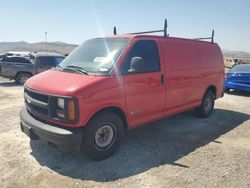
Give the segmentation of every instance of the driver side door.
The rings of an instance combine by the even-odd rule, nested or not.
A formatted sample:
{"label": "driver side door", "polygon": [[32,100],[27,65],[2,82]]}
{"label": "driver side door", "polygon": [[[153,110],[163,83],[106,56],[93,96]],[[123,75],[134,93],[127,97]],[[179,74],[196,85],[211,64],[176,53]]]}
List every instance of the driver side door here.
{"label": "driver side door", "polygon": [[[165,101],[165,93],[163,75],[164,70],[163,66],[160,62],[157,45],[156,41],[152,40],[145,39],[136,41],[131,49],[128,53],[120,69],[123,76],[123,81],[125,92],[128,116],[131,128],[159,119],[163,117],[163,112]],[[139,57],[143,59],[143,70],[131,72],[131,61],[134,57]]]}

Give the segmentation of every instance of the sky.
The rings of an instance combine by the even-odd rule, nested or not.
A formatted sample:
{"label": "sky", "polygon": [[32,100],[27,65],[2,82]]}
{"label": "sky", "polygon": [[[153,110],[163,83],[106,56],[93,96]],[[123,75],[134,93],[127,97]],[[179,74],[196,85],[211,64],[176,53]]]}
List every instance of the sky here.
{"label": "sky", "polygon": [[112,34],[114,24],[117,28],[117,32],[122,33],[135,32],[149,30],[162,29],[165,17],[168,21],[168,32],[170,36],[189,38],[207,37],[211,35],[212,29],[215,29],[215,41],[224,49],[243,51],[250,52],[250,0],[153,0],[81,0],[0,0],[0,18],[1,22],[0,31],[0,42],[9,42],[24,41],[33,43],[45,40],[45,31],[49,42],[59,41],[76,44],[80,44],[86,40],[91,38],[110,35]]}

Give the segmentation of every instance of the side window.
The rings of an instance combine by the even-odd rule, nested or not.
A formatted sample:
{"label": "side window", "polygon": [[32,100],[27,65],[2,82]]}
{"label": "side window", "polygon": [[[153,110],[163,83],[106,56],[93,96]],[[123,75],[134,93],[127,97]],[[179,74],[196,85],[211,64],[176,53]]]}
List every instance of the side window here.
{"label": "side window", "polygon": [[17,62],[15,57],[8,57],[4,60],[7,62]]}
{"label": "side window", "polygon": [[54,57],[54,61],[55,65],[59,65],[57,64],[61,63],[61,61],[65,58],[63,57]]}
{"label": "side window", "polygon": [[18,60],[19,63],[30,63],[30,61],[29,60],[25,58],[19,57]]}
{"label": "side window", "polygon": [[142,58],[143,68],[139,71],[134,72],[136,73],[149,72],[156,72],[160,70],[160,68],[158,52],[157,46],[155,41],[151,40],[138,40],[134,45],[131,50],[128,54],[126,58],[121,67],[120,71],[123,75],[131,71],[128,70],[131,69],[131,61],[133,58],[134,57],[138,57]]}
{"label": "side window", "polygon": [[6,57],[5,60],[5,62],[14,62],[12,60],[14,59],[10,57]]}
{"label": "side window", "polygon": [[52,57],[41,56],[37,58],[37,62],[39,65],[51,67],[56,65],[54,65],[53,57]]}
{"label": "side window", "polygon": [[4,60],[7,62],[11,62],[20,63],[24,63],[25,59],[26,58],[18,57],[8,57]]}

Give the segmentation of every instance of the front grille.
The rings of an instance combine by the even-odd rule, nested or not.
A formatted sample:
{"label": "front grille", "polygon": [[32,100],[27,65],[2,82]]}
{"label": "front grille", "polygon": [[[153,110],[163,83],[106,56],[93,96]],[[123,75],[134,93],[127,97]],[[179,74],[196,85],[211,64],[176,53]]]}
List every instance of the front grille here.
{"label": "front grille", "polygon": [[[62,96],[58,96],[50,95],[42,93],[26,88],[24,90],[24,94],[25,104],[27,109],[30,114],[36,117],[46,119],[51,119],[62,122],[69,123],[73,123],[77,122],[78,118],[78,106],[76,107],[75,105],[75,110],[77,113],[77,119],[73,120],[69,120],[68,116],[67,115],[67,110],[61,109],[57,106],[57,99],[58,97],[62,98]],[[67,101],[70,100],[74,100],[76,105],[77,104],[78,104],[76,99],[75,99],[71,97],[65,97],[64,95],[63,99],[64,98],[66,104],[65,109],[67,109]]]}
{"label": "front grille", "polygon": [[48,118],[53,118],[55,117],[55,113],[53,109],[57,107],[55,107],[55,102],[56,98],[48,95],[44,94],[28,89],[25,88],[24,93],[25,103],[28,110],[31,114]]}
{"label": "front grille", "polygon": [[48,95],[37,93],[34,92],[30,90],[26,89],[25,88],[25,93],[31,97],[39,101],[41,101],[45,103],[48,103]]}
{"label": "front grille", "polygon": [[43,115],[47,116],[49,113],[48,114],[48,109],[42,108],[31,104],[31,108],[36,111],[42,114]]}

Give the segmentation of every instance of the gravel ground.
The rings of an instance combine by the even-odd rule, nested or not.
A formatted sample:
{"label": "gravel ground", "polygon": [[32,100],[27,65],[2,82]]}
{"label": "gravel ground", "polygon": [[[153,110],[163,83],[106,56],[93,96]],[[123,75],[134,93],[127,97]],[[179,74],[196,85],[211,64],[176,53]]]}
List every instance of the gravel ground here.
{"label": "gravel ground", "polygon": [[28,137],[21,132],[19,126],[19,111],[23,103],[23,88],[6,79],[0,77],[0,183],[0,187],[98,187],[180,187],[250,187],[250,93],[233,92],[216,101],[215,111],[210,118],[206,119],[197,118],[192,110],[128,132],[121,147],[111,158],[98,162],[91,161],[84,154],[76,153],[63,153],[39,141],[30,141]]}

